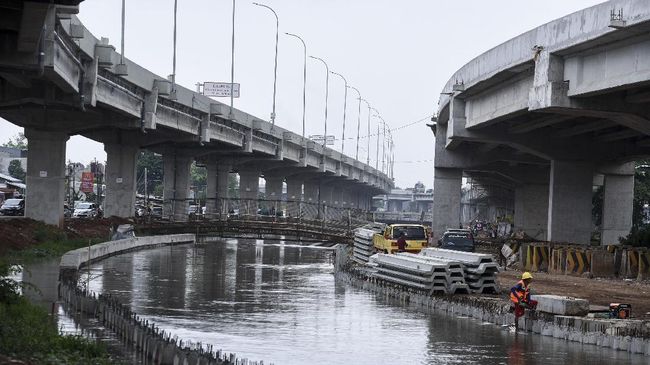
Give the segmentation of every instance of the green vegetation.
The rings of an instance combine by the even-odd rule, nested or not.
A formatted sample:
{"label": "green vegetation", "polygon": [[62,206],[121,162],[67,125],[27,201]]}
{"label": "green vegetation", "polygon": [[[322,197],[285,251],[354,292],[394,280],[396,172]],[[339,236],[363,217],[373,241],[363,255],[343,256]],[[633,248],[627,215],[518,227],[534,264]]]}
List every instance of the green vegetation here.
{"label": "green vegetation", "polygon": [[23,150],[27,149],[27,139],[24,134],[24,133],[21,132],[16,135],[3,144],[1,145],[4,147],[8,147],[15,148]]}
{"label": "green vegetation", "polygon": [[630,234],[622,240],[621,238],[621,243],[629,245],[638,246],[650,247],[650,225],[647,224],[649,218],[644,206],[650,203],[650,161],[646,160],[636,161],[635,168],[634,194],[633,209],[633,225]]}
{"label": "green vegetation", "polygon": [[26,172],[22,167],[20,160],[11,160],[9,165],[8,167],[8,171],[10,175],[11,176],[22,181],[24,181],[25,180]]}
{"label": "green vegetation", "polygon": [[22,264],[32,262],[40,259],[60,256],[67,251],[88,245],[88,239],[67,240],[64,233],[51,226],[42,225],[35,228],[34,236],[40,243],[22,250],[11,251],[0,257],[0,354],[12,358],[39,364],[111,364],[107,351],[103,345],[79,336],[65,336],[60,333],[53,318],[49,315],[45,309],[31,303],[19,293],[32,285],[25,283],[19,283],[7,276],[16,273],[14,264]]}

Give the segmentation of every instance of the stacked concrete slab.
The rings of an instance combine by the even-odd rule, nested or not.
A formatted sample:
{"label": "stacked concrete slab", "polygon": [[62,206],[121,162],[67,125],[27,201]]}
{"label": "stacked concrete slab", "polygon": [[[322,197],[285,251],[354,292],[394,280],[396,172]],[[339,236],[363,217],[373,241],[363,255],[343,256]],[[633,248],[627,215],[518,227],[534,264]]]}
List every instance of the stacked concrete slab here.
{"label": "stacked concrete slab", "polygon": [[374,233],[381,233],[383,225],[381,224],[371,224],[361,228],[355,229],[353,253],[353,259],[355,262],[363,264],[368,262],[370,256],[374,254],[373,241],[372,241]]}
{"label": "stacked concrete slab", "polygon": [[418,255],[406,253],[396,255],[382,254],[377,254],[374,261],[377,263],[377,272],[372,275],[375,277],[390,282],[402,285],[413,289],[426,291],[430,293],[448,293],[453,294],[459,292],[463,292],[467,293],[467,287],[463,279],[460,265],[428,258]]}
{"label": "stacked concrete slab", "polygon": [[496,293],[498,290],[496,278],[498,271],[498,266],[492,255],[488,254],[473,253],[435,248],[425,248],[420,253],[421,256],[443,260],[449,260],[462,263],[465,281],[472,293]]}

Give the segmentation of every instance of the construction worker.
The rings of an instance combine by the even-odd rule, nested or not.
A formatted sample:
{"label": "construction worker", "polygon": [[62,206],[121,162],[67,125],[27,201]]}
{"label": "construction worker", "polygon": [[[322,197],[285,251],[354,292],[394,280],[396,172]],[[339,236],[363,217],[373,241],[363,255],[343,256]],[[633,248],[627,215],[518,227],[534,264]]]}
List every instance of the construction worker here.
{"label": "construction worker", "polygon": [[406,248],[408,245],[406,239],[406,234],[405,232],[401,232],[397,241],[398,251],[399,252],[406,252]]}
{"label": "construction worker", "polygon": [[513,304],[515,317],[515,329],[518,330],[518,319],[525,314],[525,310],[528,309],[535,310],[538,302],[530,299],[530,295],[529,286],[533,279],[531,272],[523,272],[521,279],[516,285],[511,288],[510,298]]}

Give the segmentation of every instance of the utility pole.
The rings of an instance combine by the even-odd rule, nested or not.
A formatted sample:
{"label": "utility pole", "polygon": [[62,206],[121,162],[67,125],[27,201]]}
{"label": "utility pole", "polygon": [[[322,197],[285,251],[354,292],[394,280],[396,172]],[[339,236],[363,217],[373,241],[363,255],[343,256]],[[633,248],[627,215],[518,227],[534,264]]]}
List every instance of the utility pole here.
{"label": "utility pole", "polygon": [[148,210],[148,192],[147,187],[148,189],[147,180],[147,169],[145,166],[144,171],[144,191],[145,199],[144,197],[145,207],[145,212],[149,211]]}

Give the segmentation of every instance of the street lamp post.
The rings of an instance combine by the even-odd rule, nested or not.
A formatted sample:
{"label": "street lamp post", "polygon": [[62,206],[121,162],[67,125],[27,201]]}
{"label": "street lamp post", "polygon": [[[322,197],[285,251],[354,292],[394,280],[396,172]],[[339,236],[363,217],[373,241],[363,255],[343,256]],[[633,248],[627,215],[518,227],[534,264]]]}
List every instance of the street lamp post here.
{"label": "street lamp post", "polygon": [[303,81],[303,94],[302,117],[302,136],[304,141],[305,135],[305,124],[306,102],[306,89],[307,67],[307,58],[306,45],[303,39],[299,36],[295,34],[289,33],[284,33],[288,35],[296,38],[302,42],[304,53]]}
{"label": "street lamp post", "polygon": [[[377,119],[378,117],[377,124],[376,145],[376,165],[375,169],[378,170],[379,152],[379,131],[380,125],[379,118],[382,118],[381,117],[377,109],[373,108],[371,108],[376,114]],[[369,136],[368,143],[368,150],[370,147],[370,123],[369,121],[368,128],[368,132]]]}
{"label": "street lamp post", "polygon": [[231,72],[230,95],[230,104],[229,119],[234,120],[234,73],[235,67],[234,63],[235,59],[234,57],[235,47],[235,18],[236,4],[236,0],[232,0],[232,26],[231,49]]}
{"label": "street lamp post", "polygon": [[356,146],[356,150],[355,159],[358,160],[359,156],[358,157],[359,151],[359,145],[360,131],[361,103],[362,99],[359,91],[356,87],[350,86],[347,87],[350,88],[356,91],[358,95],[358,116],[357,131]]}
{"label": "street lamp post", "polygon": [[344,76],[338,73],[331,71],[329,71],[333,74],[339,76],[343,80],[345,85],[344,100],[343,121],[342,142],[341,150],[341,154],[344,154],[345,131],[346,121],[347,99],[347,93],[348,85],[347,81]]}
{"label": "street lamp post", "polygon": [[383,125],[383,131],[382,136],[383,134],[382,140],[383,138],[382,151],[382,170],[385,174],[386,170],[385,171],[386,152],[386,122],[385,122],[382,117]]}
{"label": "street lamp post", "polygon": [[326,69],[326,83],[325,104],[325,113],[324,130],[324,134],[323,147],[327,146],[326,145],[327,139],[327,128],[328,104],[329,79],[329,72],[330,74],[329,68],[326,62],[322,59],[318,57],[312,56],[309,57],[320,61],[325,65]]}
{"label": "street lamp post", "polygon": [[359,99],[365,102],[368,108],[367,132],[367,165],[370,165],[370,126],[371,110],[372,108],[367,100],[363,99]]}
{"label": "street lamp post", "polygon": [[254,5],[266,8],[270,10],[274,15],[276,19],[276,29],[275,48],[274,71],[273,96],[273,102],[271,116],[270,115],[271,121],[273,127],[276,115],[276,96],[277,74],[278,46],[279,24],[279,19],[276,12],[270,7],[266,5],[255,2],[253,2]]}

